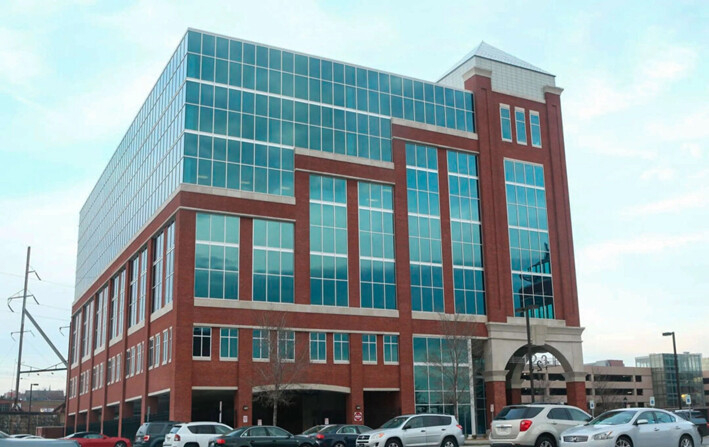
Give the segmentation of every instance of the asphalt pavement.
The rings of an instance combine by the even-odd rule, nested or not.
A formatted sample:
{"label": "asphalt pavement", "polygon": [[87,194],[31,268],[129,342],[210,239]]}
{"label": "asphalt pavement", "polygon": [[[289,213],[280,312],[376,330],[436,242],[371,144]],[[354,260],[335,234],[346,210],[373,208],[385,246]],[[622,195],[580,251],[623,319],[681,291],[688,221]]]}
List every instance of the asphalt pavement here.
{"label": "asphalt pavement", "polygon": [[[465,444],[467,446],[489,447],[490,445],[487,439],[479,439],[474,440],[470,439],[466,439]],[[703,438],[703,441],[702,446],[709,446],[709,436]]]}

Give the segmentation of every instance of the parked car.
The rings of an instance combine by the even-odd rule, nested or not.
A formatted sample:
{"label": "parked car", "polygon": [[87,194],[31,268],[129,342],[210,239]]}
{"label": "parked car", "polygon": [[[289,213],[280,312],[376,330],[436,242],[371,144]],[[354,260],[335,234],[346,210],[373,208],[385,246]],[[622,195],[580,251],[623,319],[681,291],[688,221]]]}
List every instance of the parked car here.
{"label": "parked car", "polygon": [[694,424],[664,410],[641,408],[629,408],[605,412],[594,419],[586,425],[572,428],[563,433],[560,447],[580,447],[586,445],[592,445],[596,447],[701,447],[701,440]]}
{"label": "parked car", "polygon": [[0,438],[0,447],[79,447],[79,444],[75,440],[67,439],[24,439],[12,438],[8,436],[7,438]]}
{"label": "parked car", "polygon": [[350,425],[338,424],[325,427],[313,435],[311,435],[316,441],[318,447],[355,447],[358,436],[363,433],[370,432],[372,428],[362,425]]}
{"label": "parked car", "polygon": [[6,433],[2,431],[0,431],[0,439],[9,438],[9,435]]}
{"label": "parked car", "polygon": [[221,435],[210,442],[208,447],[314,447],[314,442],[310,437],[299,435],[293,435],[287,431],[279,427],[273,426],[249,426],[245,427],[241,427],[229,433]]}
{"label": "parked car", "polygon": [[557,404],[522,404],[506,406],[498,413],[493,420],[489,439],[491,446],[509,446],[516,445],[542,447],[556,447],[561,434],[570,428],[586,423],[592,419],[589,414],[575,407]]}
{"label": "parked car", "polygon": [[418,414],[416,415],[404,415],[393,418],[379,428],[358,436],[356,447],[456,447],[464,444],[465,439],[461,428],[454,416],[438,414]]}
{"label": "parked car", "polygon": [[31,434],[26,434],[27,433],[23,434],[16,434],[10,435],[11,438],[18,439],[22,439],[26,437],[31,436]]}
{"label": "parked car", "polygon": [[169,422],[147,422],[142,424],[138,429],[134,438],[133,447],[162,447],[166,434],[169,433],[173,426],[179,423],[175,422]]}
{"label": "parked car", "polygon": [[686,420],[691,422],[695,424],[699,432],[700,436],[709,436],[709,423],[702,413],[702,412],[695,410],[675,410],[674,413]]}
{"label": "parked car", "polygon": [[61,439],[69,439],[74,441],[82,447],[131,447],[131,443],[127,438],[119,437],[111,437],[95,432],[77,432]]}
{"label": "parked car", "polygon": [[207,447],[210,441],[214,438],[220,435],[225,434],[233,430],[229,425],[213,422],[191,422],[174,425],[164,439],[163,447]]}

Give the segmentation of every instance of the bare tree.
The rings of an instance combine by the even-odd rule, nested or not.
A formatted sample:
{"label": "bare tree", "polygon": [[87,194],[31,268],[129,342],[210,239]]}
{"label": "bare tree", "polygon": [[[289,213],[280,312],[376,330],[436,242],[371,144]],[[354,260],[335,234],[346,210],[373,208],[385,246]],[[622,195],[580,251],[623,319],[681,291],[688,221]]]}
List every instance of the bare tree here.
{"label": "bare tree", "polygon": [[309,365],[306,349],[297,349],[295,339],[295,331],[289,329],[288,319],[285,313],[264,312],[258,330],[264,331],[259,346],[262,353],[268,353],[268,361],[255,363],[256,373],[263,385],[260,392],[256,394],[255,398],[273,409],[273,425],[277,425],[278,405],[287,406],[292,402],[293,396],[292,392],[301,382]]}
{"label": "bare tree", "polygon": [[614,382],[610,381],[608,375],[600,373],[600,374],[592,370],[593,376],[593,384],[595,404],[596,408],[595,409],[596,414],[609,410],[624,407],[623,398],[627,397],[623,392],[623,390],[613,386]]}
{"label": "bare tree", "polygon": [[[451,314],[439,313],[439,328],[442,339],[440,355],[429,352],[428,361],[442,378],[443,382],[443,394],[444,404],[453,406],[455,418],[459,420],[459,411],[458,406],[465,394],[470,394],[470,384],[474,376],[474,366],[471,360],[482,355],[484,347],[484,339],[478,338],[475,332],[473,323],[465,320],[464,315],[455,313]],[[474,414],[474,402],[471,402],[471,410]]]}

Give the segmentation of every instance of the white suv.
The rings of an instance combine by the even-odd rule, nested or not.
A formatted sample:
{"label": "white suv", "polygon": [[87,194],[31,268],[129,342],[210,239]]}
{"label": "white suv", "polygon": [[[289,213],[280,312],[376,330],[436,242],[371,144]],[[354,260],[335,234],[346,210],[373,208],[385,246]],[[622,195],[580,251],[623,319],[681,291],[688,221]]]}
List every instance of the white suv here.
{"label": "white suv", "polygon": [[493,420],[489,440],[492,447],[532,446],[539,447],[556,447],[560,441],[560,434],[570,428],[584,424],[592,419],[587,413],[573,406],[557,404],[518,404],[504,407]]}
{"label": "white suv", "polygon": [[165,437],[163,447],[208,447],[209,441],[218,436],[231,432],[233,429],[227,425],[214,422],[192,422],[175,425]]}
{"label": "white suv", "polygon": [[458,447],[464,444],[465,438],[462,432],[462,427],[453,416],[440,414],[419,414],[415,415],[406,415],[395,417],[384,424],[379,428],[357,437],[356,447]]}

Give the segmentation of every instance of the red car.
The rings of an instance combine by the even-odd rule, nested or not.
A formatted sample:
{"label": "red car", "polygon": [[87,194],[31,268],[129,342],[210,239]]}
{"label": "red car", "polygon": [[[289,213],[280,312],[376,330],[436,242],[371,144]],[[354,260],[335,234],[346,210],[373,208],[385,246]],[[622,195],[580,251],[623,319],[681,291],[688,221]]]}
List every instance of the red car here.
{"label": "red car", "polygon": [[66,437],[63,439],[70,439],[75,441],[82,447],[131,447],[131,443],[127,438],[119,437],[111,437],[95,432],[77,432]]}

